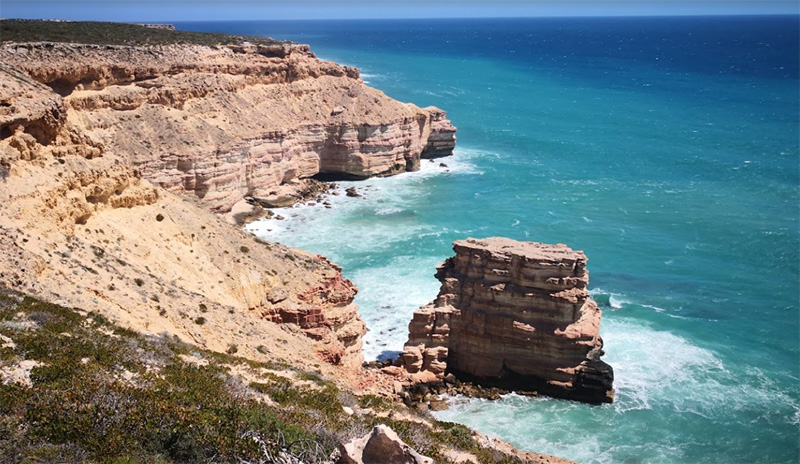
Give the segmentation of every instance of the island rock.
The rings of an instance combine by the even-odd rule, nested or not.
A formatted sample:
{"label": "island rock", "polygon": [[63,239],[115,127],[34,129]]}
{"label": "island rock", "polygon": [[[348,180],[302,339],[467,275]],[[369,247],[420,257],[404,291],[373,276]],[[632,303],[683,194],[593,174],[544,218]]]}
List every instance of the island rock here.
{"label": "island rock", "polygon": [[456,240],[454,247],[456,254],[438,267],[436,276],[442,283],[437,300],[415,312],[409,327],[409,339],[398,362],[410,373],[420,379],[429,379],[431,374],[440,379],[449,371],[462,379],[513,390],[532,391],[548,395],[592,403],[612,402],[613,398],[613,369],[601,359],[603,343],[599,333],[601,311],[586,290],[589,280],[585,254],[565,246],[516,241],[505,238]]}

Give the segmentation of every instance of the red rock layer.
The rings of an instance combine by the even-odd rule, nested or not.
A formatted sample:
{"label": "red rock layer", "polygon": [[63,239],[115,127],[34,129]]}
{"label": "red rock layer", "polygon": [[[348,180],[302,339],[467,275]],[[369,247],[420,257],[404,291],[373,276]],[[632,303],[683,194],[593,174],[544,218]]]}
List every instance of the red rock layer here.
{"label": "red rock layer", "polygon": [[505,238],[491,238],[483,240],[469,239],[453,243],[456,254],[438,267],[437,278],[443,283],[436,301],[416,312],[409,327],[409,340],[400,361],[410,373],[429,371],[441,377],[446,371],[478,382],[521,390],[536,390],[544,394],[595,403],[613,401],[613,369],[601,360],[603,342],[599,335],[601,312],[587,291],[588,277],[585,255],[564,245],[550,245],[532,242],[520,242]]}

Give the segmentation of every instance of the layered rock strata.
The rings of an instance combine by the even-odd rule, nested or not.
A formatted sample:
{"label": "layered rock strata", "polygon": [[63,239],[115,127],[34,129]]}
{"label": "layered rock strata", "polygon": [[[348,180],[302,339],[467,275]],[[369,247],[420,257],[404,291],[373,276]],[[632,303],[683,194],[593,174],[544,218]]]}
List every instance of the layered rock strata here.
{"label": "layered rock strata", "polygon": [[421,154],[421,158],[430,159],[444,157],[452,155],[456,140],[456,129],[446,117],[446,113],[435,107],[429,107],[425,109],[431,114],[431,130],[426,147]]}
{"label": "layered rock strata", "polygon": [[325,362],[358,371],[362,362],[361,341],[365,328],[352,301],[357,289],[341,276],[340,269],[325,258],[261,241],[222,221],[220,217],[145,180],[127,159],[83,132],[71,119],[68,102],[49,87],[35,81],[25,73],[0,63],[0,268],[0,283],[49,301],[101,314],[124,326],[144,332],[167,333],[214,350],[234,352],[255,359],[285,360],[315,370],[324,370]]}
{"label": "layered rock strata", "polygon": [[0,62],[13,66],[62,95],[68,120],[108,151],[124,155],[145,178],[169,191],[198,197],[207,208],[223,213],[245,197],[260,199],[267,205],[288,203],[304,188],[303,180],[319,174],[357,179],[419,169],[419,158],[451,155],[455,142],[455,129],[442,111],[399,102],[364,84],[357,69],[317,59],[305,45],[282,43],[267,45],[246,44],[211,47],[196,45],[127,46],[48,43],[13,43],[0,46]]}
{"label": "layered rock strata", "polygon": [[601,359],[603,343],[599,333],[601,311],[586,289],[589,280],[585,254],[563,245],[550,245],[532,242],[520,242],[505,238],[490,238],[482,240],[470,239],[454,242],[455,255],[438,267],[436,276],[442,283],[437,300],[415,313],[409,327],[409,339],[399,360],[408,372],[422,378],[442,378],[446,372],[453,372],[457,377],[504,388],[530,391],[592,403],[612,402],[613,369]]}
{"label": "layered rock strata", "polygon": [[[451,154],[456,132],[441,110],[401,103],[364,84],[357,69],[317,59],[305,45],[271,41],[213,46],[194,44],[150,45],[99,45],[45,42],[5,43],[0,46],[0,201],[0,233],[5,254],[0,261],[0,282],[64,304],[97,310],[132,328],[149,331],[164,330],[213,349],[227,350],[235,344],[245,355],[262,356],[268,340],[258,340],[278,326],[310,339],[313,349],[297,348],[296,353],[314,351],[322,361],[357,368],[362,363],[361,340],[365,328],[352,301],[357,289],[341,276],[340,269],[324,258],[257,241],[203,211],[225,212],[246,202],[284,207],[319,189],[312,176],[329,175],[362,178],[418,169],[420,157]],[[29,27],[49,27],[47,23],[32,22]]]}

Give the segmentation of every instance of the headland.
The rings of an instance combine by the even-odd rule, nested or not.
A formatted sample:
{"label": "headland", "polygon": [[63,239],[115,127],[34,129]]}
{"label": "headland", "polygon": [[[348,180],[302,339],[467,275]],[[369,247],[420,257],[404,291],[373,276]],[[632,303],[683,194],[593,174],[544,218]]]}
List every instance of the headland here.
{"label": "headland", "polygon": [[[0,282],[3,286],[3,388],[17,395],[5,412],[25,424],[24,406],[30,399],[68,391],[114,391],[123,381],[126,395],[106,399],[132,415],[139,395],[155,395],[165,401],[162,411],[179,407],[159,396],[160,389],[187,391],[168,370],[175,366],[222,383],[206,390],[220,398],[265,404],[277,417],[272,426],[234,420],[235,430],[266,452],[292,453],[291,445],[277,439],[300,427],[306,439],[317,441],[326,453],[382,421],[391,425],[413,448],[440,461],[509,459],[519,462],[560,462],[556,458],[520,452],[454,424],[444,424],[392,403],[392,378],[362,367],[361,340],[365,327],[352,300],[357,290],[327,258],[261,240],[240,230],[231,213],[290,203],[313,191],[315,175],[354,178],[393,175],[418,168],[420,158],[447,156],[455,145],[455,130],[442,110],[398,102],[363,83],[356,69],[317,59],[307,46],[261,38],[196,34],[137,25],[3,20],[0,64]],[[167,428],[147,423],[135,435],[115,421],[57,425],[59,419],[80,420],[82,414],[60,414],[42,404],[43,417],[21,428],[5,446],[22,457],[44,452],[26,433],[33,433],[47,446],[79,459],[107,459],[116,448],[125,456],[146,459],[166,453],[171,459],[234,459],[239,445],[196,432],[204,418],[184,414],[185,421]],[[135,444],[86,442],[100,436],[150,439],[154,452]],[[331,415],[316,428],[298,416],[325,408]],[[97,407],[98,397],[64,398],[63,407]],[[114,351],[113,357],[84,350],[87,344]],[[88,355],[60,357],[59,349]],[[95,380],[93,390],[80,383],[84,377]],[[56,351],[24,348],[44,343]],[[334,394],[326,400],[313,397],[318,391]],[[205,404],[199,392],[191,404]]]}

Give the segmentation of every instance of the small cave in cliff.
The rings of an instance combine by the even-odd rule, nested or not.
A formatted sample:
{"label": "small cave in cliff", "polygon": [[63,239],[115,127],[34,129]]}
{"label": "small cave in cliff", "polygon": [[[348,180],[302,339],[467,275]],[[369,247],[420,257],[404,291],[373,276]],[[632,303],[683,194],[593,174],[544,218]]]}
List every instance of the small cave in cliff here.
{"label": "small cave in cliff", "polygon": [[5,126],[0,126],[0,140],[6,139],[12,135],[13,135],[13,132],[9,125],[3,125]]}
{"label": "small cave in cliff", "polygon": [[69,96],[72,92],[73,93],[78,83],[64,78],[60,78],[53,81],[46,83],[53,91],[63,97]]}

